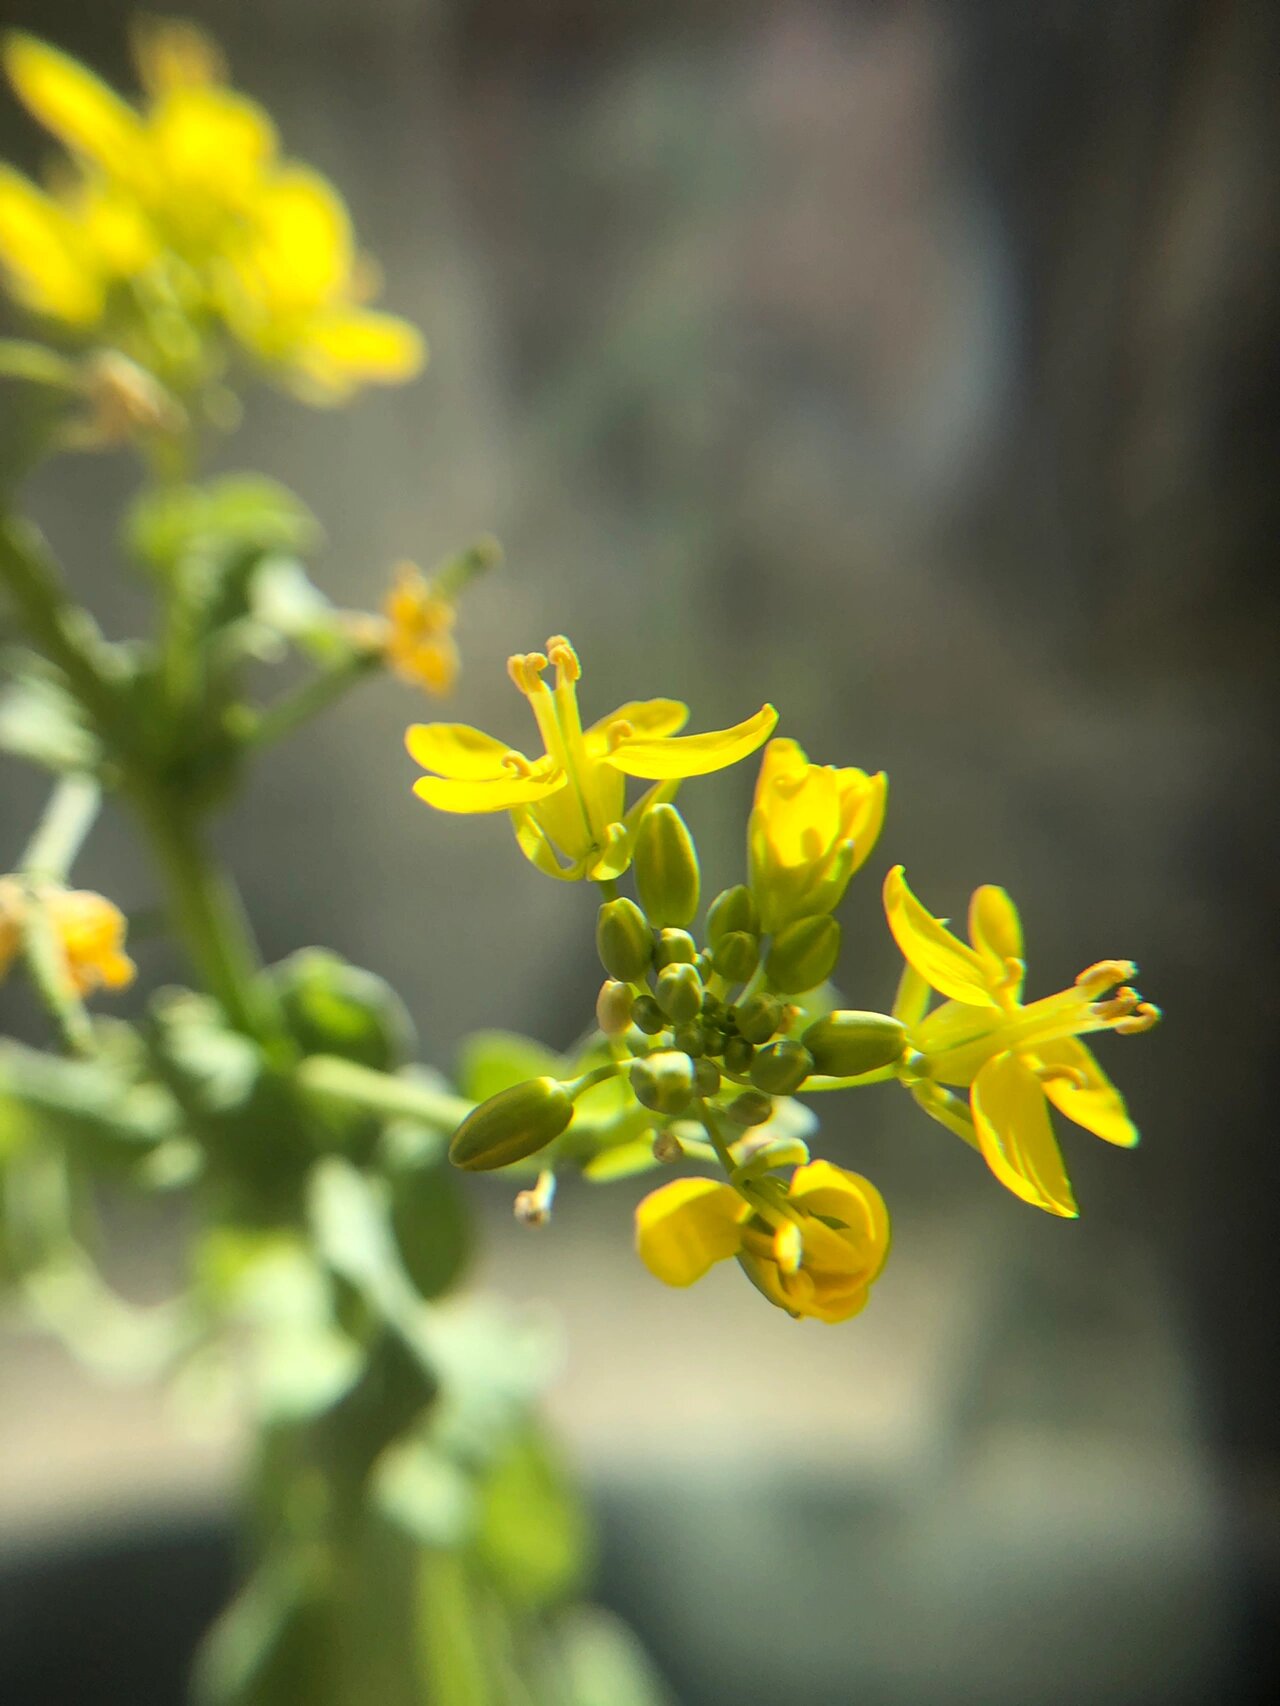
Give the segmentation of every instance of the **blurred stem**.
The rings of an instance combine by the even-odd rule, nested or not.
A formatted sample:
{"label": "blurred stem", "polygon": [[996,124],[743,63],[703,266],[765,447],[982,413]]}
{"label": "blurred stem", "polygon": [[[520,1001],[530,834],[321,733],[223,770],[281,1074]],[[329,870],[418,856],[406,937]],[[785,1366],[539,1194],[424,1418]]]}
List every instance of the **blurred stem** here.
{"label": "blurred stem", "polygon": [[82,387],[81,374],[72,363],[45,346],[24,340],[0,339],[0,376],[24,380],[69,391],[80,391]]}
{"label": "blurred stem", "polygon": [[242,722],[237,721],[235,732],[247,744],[260,748],[284,737],[339,700],[356,683],[379,668],[382,661],[380,652],[354,652],[340,664],[314,675],[295,691],[259,712],[249,711]]}
{"label": "blurred stem", "polygon": [[57,782],[35,832],[21,860],[21,869],[30,879],[60,882],[65,879],[100,809],[101,789],[93,778],[83,775],[68,775]]}
{"label": "blurred stem", "polygon": [[302,1091],[353,1109],[385,1116],[417,1120],[442,1130],[452,1131],[475,1106],[471,1101],[407,1077],[393,1076],[334,1056],[317,1054],[300,1061],[294,1079]]}
{"label": "blurred stem", "polygon": [[70,973],[62,945],[37,886],[28,884],[25,890],[25,913],[23,929],[24,956],[29,974],[42,1003],[52,1019],[64,1045],[72,1054],[89,1056],[96,1050],[92,1025]]}

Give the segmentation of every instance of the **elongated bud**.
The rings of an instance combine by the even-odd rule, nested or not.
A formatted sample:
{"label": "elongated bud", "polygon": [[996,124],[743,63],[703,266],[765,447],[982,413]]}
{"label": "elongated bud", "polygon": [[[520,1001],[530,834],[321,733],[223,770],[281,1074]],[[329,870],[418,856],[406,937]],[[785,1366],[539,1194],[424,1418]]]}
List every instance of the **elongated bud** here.
{"label": "elongated bud", "polygon": [[633,1063],[630,1069],[630,1084],[637,1099],[644,1106],[654,1111],[669,1115],[677,1115],[683,1112],[692,1098],[696,1083],[694,1063],[689,1056],[679,1051],[661,1051]]}
{"label": "elongated bud", "polygon": [[507,1088],[474,1108],[458,1127],[449,1145],[449,1158],[457,1167],[473,1171],[494,1170],[537,1153],[567,1128],[573,1116],[573,1102],[564,1086],[556,1080],[544,1075]]}
{"label": "elongated bud", "polygon": [[772,1098],[768,1094],[757,1089],[745,1090],[725,1109],[729,1118],[739,1125],[748,1126],[761,1124],[770,1118],[773,1110]]}
{"label": "elongated bud", "polygon": [[629,985],[609,978],[602,986],[596,1004],[596,1015],[599,1028],[606,1036],[617,1036],[623,1034],[631,1025],[634,996]]}
{"label": "elongated bud", "polygon": [[657,976],[655,994],[658,1005],[675,1024],[688,1023],[700,1013],[703,999],[703,987],[695,969],[691,964],[679,963],[667,967]]}
{"label": "elongated bud", "polygon": [[651,962],[653,949],[653,933],[648,921],[634,902],[624,897],[605,902],[598,912],[596,935],[597,952],[605,970],[614,978],[623,982],[636,982],[645,975]]}
{"label": "elongated bud", "polygon": [[742,983],[750,979],[758,966],[760,954],[760,945],[757,937],[744,931],[732,931],[723,935],[712,950],[712,962],[716,971],[730,983]]}
{"label": "elongated bud", "polygon": [[789,925],[774,937],[766,963],[766,972],[773,986],[784,993],[798,994],[812,989],[823,983],[834,969],[839,955],[841,932],[839,924],[828,915],[803,919]]}
{"label": "elongated bud", "polygon": [[851,1010],[838,1010],[815,1022],[803,1034],[803,1044],[813,1057],[816,1072],[832,1077],[853,1077],[891,1065],[901,1057],[906,1045],[906,1030],[898,1020],[881,1013]]}
{"label": "elongated bud", "polygon": [[814,1069],[814,1059],[809,1050],[799,1042],[784,1039],[757,1050],[750,1068],[750,1079],[757,1088],[776,1095],[788,1095],[796,1091]]}
{"label": "elongated bud", "polygon": [[693,937],[686,930],[675,928],[663,928],[658,932],[654,952],[654,963],[660,969],[672,964],[683,963],[696,964],[697,950]]}
{"label": "elongated bud", "polygon": [[637,886],[644,909],[653,925],[686,927],[697,913],[700,888],[698,858],[692,838],[678,811],[671,804],[658,804],[644,815],[636,840],[633,862]]}
{"label": "elongated bud", "polygon": [[665,1029],[668,1023],[666,1016],[651,995],[645,994],[636,998],[633,1004],[631,1014],[632,1022],[647,1035],[655,1035]]}
{"label": "elongated bud", "polygon": [[778,1030],[783,1010],[782,1003],[772,996],[765,993],[758,993],[736,1007],[734,1013],[739,1034],[750,1043],[759,1044],[767,1042]]}
{"label": "elongated bud", "polygon": [[706,925],[707,940],[714,948],[726,934],[739,932],[751,935],[759,934],[759,917],[757,905],[746,885],[738,885],[720,892],[708,909]]}

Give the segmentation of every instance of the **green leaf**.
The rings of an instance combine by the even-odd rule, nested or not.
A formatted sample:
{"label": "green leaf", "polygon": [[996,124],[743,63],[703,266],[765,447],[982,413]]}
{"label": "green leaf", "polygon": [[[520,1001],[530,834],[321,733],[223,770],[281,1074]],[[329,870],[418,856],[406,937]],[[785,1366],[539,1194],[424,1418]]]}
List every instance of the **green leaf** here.
{"label": "green leaf", "polygon": [[54,772],[95,770],[101,762],[101,747],[87,726],[79,705],[63,684],[61,676],[42,660],[30,654],[16,653],[4,659],[15,679],[0,694],[0,748]]}
{"label": "green leaf", "polygon": [[580,1606],[569,1612],[559,1625],[559,1667],[564,1682],[554,1696],[566,1706],[674,1706],[674,1697],[652,1664],[635,1634],[616,1615],[594,1606]]}
{"label": "green leaf", "polygon": [[382,1072],[392,1071],[411,1057],[415,1047],[414,1028],[407,1008],[389,984],[375,974],[350,964],[337,954],[321,948],[305,948],[271,969],[270,978],[278,991],[286,1022],[305,1054],[333,1054]]}
{"label": "green leaf", "polygon": [[490,1468],[482,1483],[476,1551],[506,1600],[520,1608],[544,1609],[578,1591],[590,1565],[592,1538],[585,1507],[542,1432],[531,1427],[523,1431]]}
{"label": "green leaf", "polygon": [[433,1443],[428,1429],[387,1446],[374,1467],[372,1485],[374,1501],[382,1513],[422,1546],[452,1547],[461,1543],[472,1531],[476,1510],[474,1489],[466,1473]]}
{"label": "green leaf", "polygon": [[[401,1260],[416,1290],[424,1298],[434,1298],[456,1283],[470,1255],[473,1243],[470,1223],[456,1171],[447,1165],[437,1165],[394,1175],[391,1187],[391,1222]],[[429,1133],[430,1138],[439,1144],[440,1134]]]}
{"label": "green leaf", "polygon": [[544,1045],[518,1034],[497,1030],[485,1030],[471,1034],[464,1042],[459,1053],[457,1080],[460,1092],[476,1102],[481,1102],[509,1087],[543,1075],[557,1075],[561,1065],[560,1057]]}
{"label": "green leaf", "polygon": [[283,485],[257,474],[228,475],[205,484],[148,490],[136,501],[126,518],[124,533],[127,548],[138,559],[163,575],[172,575],[191,557],[200,557],[213,568],[249,551],[256,557],[272,553],[299,553],[314,547],[320,536],[318,524],[306,506]]}

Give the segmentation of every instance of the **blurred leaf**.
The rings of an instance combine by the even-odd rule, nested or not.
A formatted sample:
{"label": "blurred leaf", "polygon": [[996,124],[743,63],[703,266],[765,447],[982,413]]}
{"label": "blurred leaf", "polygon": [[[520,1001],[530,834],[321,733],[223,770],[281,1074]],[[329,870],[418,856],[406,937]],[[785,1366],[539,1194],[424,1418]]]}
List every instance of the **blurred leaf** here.
{"label": "blurred leaf", "polygon": [[498,1699],[490,1666],[491,1633],[481,1619],[473,1584],[469,1581],[466,1563],[456,1554],[429,1548],[422,1553],[418,1568],[418,1620],[421,1668],[425,1684],[424,1701],[433,1706],[495,1706]]}
{"label": "blurred leaf", "polygon": [[390,1445],[381,1455],[373,1470],[373,1497],[379,1509],[420,1545],[450,1547],[460,1544],[472,1530],[476,1511],[475,1493],[470,1479],[458,1465],[438,1450],[427,1429]]}
{"label": "blurred leaf", "polygon": [[580,1586],[590,1564],[592,1537],[585,1507],[541,1431],[531,1427],[521,1432],[490,1468],[481,1485],[476,1551],[506,1600],[520,1608],[544,1609],[573,1594]]}
{"label": "blurred leaf", "polygon": [[559,1659],[563,1682],[554,1695],[567,1706],[674,1706],[674,1697],[652,1664],[636,1635],[621,1619],[597,1606],[576,1606],[559,1622]]}
{"label": "blurred leaf", "polygon": [[321,536],[317,521],[303,503],[284,486],[259,474],[228,475],[207,484],[148,489],[134,504],[125,520],[125,543],[133,555],[155,570],[169,576],[194,560],[215,576],[237,557],[301,552],[313,547]]}
{"label": "blurred leaf", "polygon": [[[394,1174],[391,1186],[391,1215],[393,1232],[403,1265],[419,1295],[431,1299],[447,1290],[457,1280],[470,1255],[473,1242],[470,1221],[455,1170],[444,1164]],[[431,1137],[439,1143],[439,1133],[430,1133]]]}
{"label": "blurred leaf", "polygon": [[493,1459],[524,1426],[533,1402],[542,1392],[560,1360],[561,1337],[552,1320],[515,1309],[488,1298],[459,1295],[424,1310],[424,1347],[432,1360],[441,1387],[434,1422],[437,1439],[450,1454],[479,1463]]}
{"label": "blurred leaf", "polygon": [[93,771],[101,761],[100,744],[86,725],[79,705],[63,684],[61,677],[43,660],[27,653],[12,653],[4,660],[14,678],[0,694],[0,748],[52,771]]}
{"label": "blurred leaf", "polygon": [[498,1030],[484,1030],[472,1034],[462,1044],[458,1062],[457,1081],[460,1092],[475,1101],[482,1101],[515,1084],[546,1074],[556,1075],[561,1066],[561,1058],[540,1043],[517,1034]]}
{"label": "blurred leaf", "polygon": [[333,1054],[380,1071],[392,1071],[410,1057],[415,1047],[414,1029],[407,1008],[389,984],[375,974],[355,966],[329,950],[306,947],[271,969],[270,978],[279,992],[284,1016],[303,1052]]}

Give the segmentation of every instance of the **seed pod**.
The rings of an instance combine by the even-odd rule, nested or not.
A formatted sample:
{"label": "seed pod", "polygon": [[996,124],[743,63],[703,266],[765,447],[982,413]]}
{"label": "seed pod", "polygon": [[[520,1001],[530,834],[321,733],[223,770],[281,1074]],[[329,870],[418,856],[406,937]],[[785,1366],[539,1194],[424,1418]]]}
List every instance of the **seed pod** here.
{"label": "seed pod", "polygon": [[651,928],[640,908],[626,897],[604,902],[598,913],[596,933],[597,951],[602,964],[611,977],[623,982],[636,982],[644,976],[652,960],[653,936]]}
{"label": "seed pod", "polygon": [[885,1014],[852,1010],[838,1010],[815,1022],[803,1033],[803,1044],[812,1054],[817,1072],[834,1077],[853,1077],[891,1065],[901,1057],[906,1045],[906,1030],[899,1021]]}
{"label": "seed pod", "polygon": [[667,927],[657,933],[654,955],[654,963],[660,969],[672,964],[696,962],[697,950],[693,937],[685,930]]}
{"label": "seed pod", "polygon": [[659,1052],[632,1063],[629,1076],[633,1092],[642,1105],[654,1111],[668,1115],[678,1115],[684,1111],[693,1095],[695,1087],[695,1070],[693,1061],[683,1052],[672,1050]]}
{"label": "seed pod", "polygon": [[722,936],[712,950],[712,962],[716,971],[730,983],[744,983],[752,976],[759,962],[760,946],[758,938],[746,932],[732,931]]}
{"label": "seed pod", "polygon": [[809,1050],[799,1042],[784,1039],[757,1050],[750,1068],[750,1079],[757,1088],[775,1095],[788,1095],[796,1091],[814,1069],[814,1059]]}
{"label": "seed pod", "polygon": [[789,925],[775,936],[766,963],[767,974],[774,987],[785,993],[798,994],[813,989],[825,981],[834,969],[839,955],[841,932],[839,924],[828,915],[803,919]]}
{"label": "seed pod", "polygon": [[599,1028],[606,1036],[617,1036],[623,1034],[631,1024],[633,1004],[633,993],[629,985],[609,978],[602,986],[596,1002],[596,1015]]}
{"label": "seed pod", "polygon": [[665,1029],[667,1024],[667,1017],[651,995],[645,994],[634,999],[631,1015],[632,1021],[646,1035],[655,1035]]}
{"label": "seed pod", "polygon": [[703,995],[703,987],[694,967],[688,964],[676,964],[667,967],[659,973],[656,983],[655,994],[658,1005],[674,1023],[685,1023],[697,1017],[701,1010]]}
{"label": "seed pod", "polygon": [[721,892],[709,906],[706,924],[707,938],[713,948],[728,934],[737,932],[755,935],[759,933],[759,914],[754,900],[746,885],[738,885]]}
{"label": "seed pod", "polygon": [[767,1042],[777,1031],[782,1016],[782,1004],[774,997],[764,993],[759,993],[741,1004],[733,1010],[739,1032],[749,1042],[759,1044]]}
{"label": "seed pod", "polygon": [[761,1124],[770,1118],[773,1110],[772,1097],[757,1089],[743,1091],[725,1110],[729,1118],[736,1124],[750,1126]]}
{"label": "seed pod", "polygon": [[736,1075],[740,1076],[748,1072],[755,1053],[754,1046],[741,1035],[728,1037],[723,1048],[723,1059],[726,1070]]}
{"label": "seed pod", "polygon": [[698,858],[692,838],[678,811],[671,804],[660,804],[650,808],[643,818],[635,843],[633,862],[637,886],[644,909],[653,924],[660,926],[686,926],[697,913],[700,888]]}
{"label": "seed pod", "polygon": [[543,1075],[508,1088],[478,1105],[459,1125],[450,1143],[449,1156],[455,1166],[472,1171],[494,1170],[534,1154],[566,1130],[573,1116],[573,1102],[563,1084]]}

